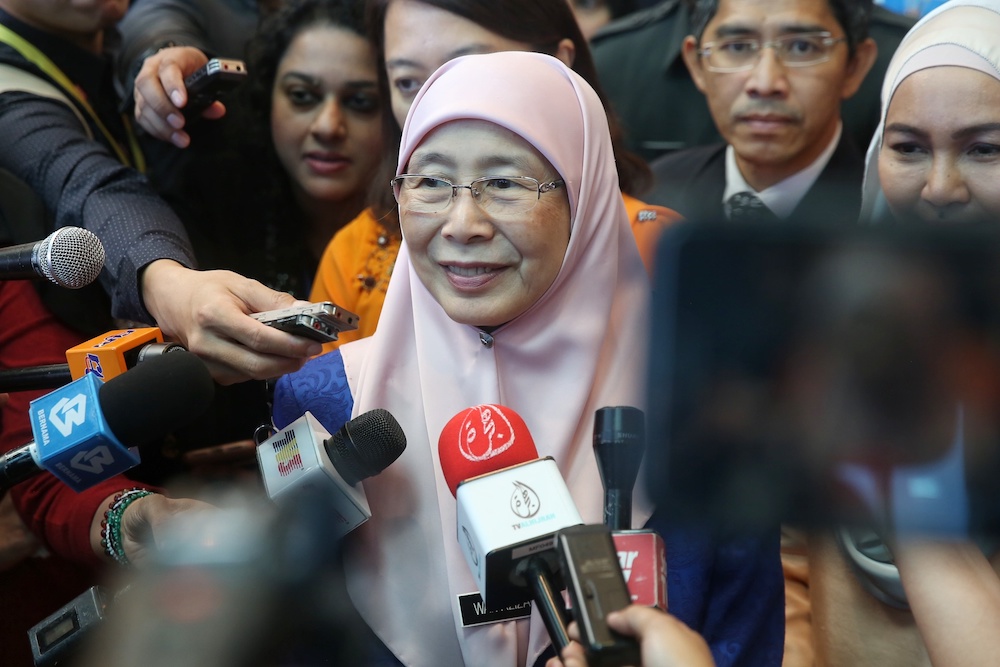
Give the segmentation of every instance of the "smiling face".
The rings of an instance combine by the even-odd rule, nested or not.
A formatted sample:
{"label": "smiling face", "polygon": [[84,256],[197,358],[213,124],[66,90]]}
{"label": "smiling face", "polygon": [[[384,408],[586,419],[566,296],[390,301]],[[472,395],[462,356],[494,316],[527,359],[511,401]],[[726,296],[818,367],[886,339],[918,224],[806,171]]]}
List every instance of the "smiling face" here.
{"label": "smiling face", "polygon": [[840,102],[854,94],[874,60],[874,44],[870,39],[858,45],[853,59],[849,57],[847,44],[842,41],[832,46],[828,61],[800,67],[788,67],[778,59],[773,48],[763,48],[758,62],[750,69],[737,72],[716,72],[708,70],[698,50],[707,43],[735,37],[768,40],[804,33],[829,32],[834,39],[846,35],[825,0],[721,0],[717,12],[706,26],[700,45],[690,36],[684,43],[684,58],[697,86],[706,96],[713,119],[722,136],[734,148],[736,159],[744,178],[759,191],[800,171],[817,159],[834,137],[840,118]]}
{"label": "smiling face", "polygon": [[[890,209],[899,219],[914,218],[930,222],[1000,221],[1000,80],[976,70],[960,67],[936,67],[915,72],[899,85],[889,104],[878,165],[880,181]],[[942,104],[941,100],[950,100],[954,104]]]}
{"label": "smiling face", "polygon": [[373,50],[366,39],[348,30],[330,25],[319,25],[304,29],[293,39],[281,60],[274,80],[271,119],[272,138],[279,160],[291,178],[297,195],[309,201],[339,202],[364,194],[376,169],[382,146],[381,105],[378,94],[376,60]]}
{"label": "smiling face", "polygon": [[[414,268],[420,280],[453,321],[474,326],[495,327],[511,321],[532,306],[552,284],[561,267],[570,237],[570,210],[565,188],[559,188],[543,194],[531,210],[515,218],[496,218],[483,212],[467,190],[463,188],[445,211],[437,214],[418,214],[400,210],[401,227]],[[529,176],[543,183],[561,178],[547,160],[535,149],[515,133],[483,120],[452,121],[433,130],[410,155],[406,173],[431,175],[462,185],[480,177]]]}
{"label": "smiling face", "polygon": [[399,125],[403,125],[408,109],[420,87],[438,67],[459,56],[504,51],[533,51],[530,45],[505,38],[471,21],[436,7],[414,0],[393,0],[388,8],[384,24],[385,62],[391,97],[392,112]]}

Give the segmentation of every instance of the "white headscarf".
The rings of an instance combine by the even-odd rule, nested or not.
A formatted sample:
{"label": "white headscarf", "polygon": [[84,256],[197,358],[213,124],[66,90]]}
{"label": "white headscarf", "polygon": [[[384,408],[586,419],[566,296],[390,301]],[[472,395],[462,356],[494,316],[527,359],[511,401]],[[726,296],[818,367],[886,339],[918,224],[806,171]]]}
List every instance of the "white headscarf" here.
{"label": "white headscarf", "polygon": [[[585,523],[602,522],[603,491],[592,448],[593,417],[596,409],[614,404],[643,407],[649,286],[622,202],[605,111],[595,92],[584,80],[556,59],[539,53],[505,52],[456,58],[435,71],[416,97],[404,125],[397,174],[404,172],[410,155],[430,131],[447,122],[465,119],[486,120],[516,133],[543,154],[565,182],[570,203],[571,236],[561,269],[550,288],[525,313],[492,332],[493,346],[483,344],[478,328],[453,322],[425,288],[412,267],[404,238],[374,337],[341,347],[353,395],[355,415],[377,407],[388,409],[401,423],[409,442],[403,456],[383,473],[364,482],[374,518],[352,536],[353,551],[348,557],[348,585],[353,600],[366,621],[405,664],[416,667],[531,665],[550,641],[536,611],[531,620],[462,629],[456,596],[477,590],[456,539],[456,503],[443,478],[436,448],[441,430],[452,416],[470,406],[494,402],[509,406],[524,418],[541,456],[554,456]],[[634,513],[636,525],[649,518],[649,504],[637,496]]]}
{"label": "white headscarf", "polygon": [[[881,148],[887,111],[895,91],[905,78],[916,72],[933,67],[952,66],[971,68],[1000,79],[1000,0],[950,0],[927,14],[911,28],[898,47],[887,69],[881,92],[881,118],[866,155],[861,221],[870,222],[884,214],[886,205],[878,174],[878,158]],[[955,114],[962,114],[960,101],[948,101],[942,100],[942,104],[954,103]]]}

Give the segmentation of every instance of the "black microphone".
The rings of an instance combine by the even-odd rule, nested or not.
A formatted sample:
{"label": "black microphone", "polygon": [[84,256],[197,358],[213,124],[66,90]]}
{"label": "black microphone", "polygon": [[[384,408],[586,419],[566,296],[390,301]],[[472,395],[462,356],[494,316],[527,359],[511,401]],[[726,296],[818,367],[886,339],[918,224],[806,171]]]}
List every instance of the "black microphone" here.
{"label": "black microphone", "polygon": [[215,385],[204,362],[191,353],[183,351],[154,358],[105,383],[91,373],[30,403],[30,416],[34,441],[0,457],[0,489],[5,489],[44,471],[50,472],[77,492],[87,488],[139,464],[140,458],[132,449],[164,436],[175,429],[190,422],[204,412],[212,401]]}
{"label": "black microphone", "polygon": [[84,287],[94,281],[104,267],[105,253],[103,246],[97,236],[85,229],[77,227],[64,227],[57,230],[41,241],[11,246],[0,249],[0,279],[7,280],[44,278],[60,286],[73,289]]}
{"label": "black microphone", "polygon": [[604,523],[612,530],[631,530],[632,516],[632,495],[645,447],[645,425],[643,412],[637,408],[625,406],[601,407],[595,413],[593,445],[605,492]]}

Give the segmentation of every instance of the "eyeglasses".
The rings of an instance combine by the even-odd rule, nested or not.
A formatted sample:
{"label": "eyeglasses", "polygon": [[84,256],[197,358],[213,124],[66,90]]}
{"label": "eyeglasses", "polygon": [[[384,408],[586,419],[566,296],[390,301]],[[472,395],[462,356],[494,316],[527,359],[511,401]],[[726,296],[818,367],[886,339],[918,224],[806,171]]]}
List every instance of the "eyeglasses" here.
{"label": "eyeglasses", "polygon": [[757,38],[735,38],[706,43],[697,53],[703,58],[707,69],[714,72],[727,73],[743,71],[753,68],[759,60],[764,48],[773,48],[776,56],[783,65],[790,67],[804,67],[821,63],[829,60],[833,48],[837,43],[846,41],[846,37],[833,37],[830,32],[819,32],[788,35],[764,42]]}
{"label": "eyeglasses", "polygon": [[532,177],[485,177],[473,180],[469,185],[458,185],[439,177],[415,174],[404,174],[392,179],[391,184],[394,196],[402,209],[416,213],[442,213],[448,208],[460,189],[469,189],[475,201],[481,210],[494,217],[509,217],[519,215],[531,210],[540,199],[541,194],[554,190],[564,185],[564,181],[558,180],[542,183]]}

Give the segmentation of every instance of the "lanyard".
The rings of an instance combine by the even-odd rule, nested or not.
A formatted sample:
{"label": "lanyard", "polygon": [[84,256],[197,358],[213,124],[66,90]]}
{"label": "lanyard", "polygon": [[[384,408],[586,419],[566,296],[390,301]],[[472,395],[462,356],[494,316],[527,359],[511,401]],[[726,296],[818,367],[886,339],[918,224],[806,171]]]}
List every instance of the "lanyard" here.
{"label": "lanyard", "polygon": [[7,44],[16,50],[26,59],[35,65],[54,81],[84,109],[90,118],[103,134],[121,162],[127,166],[131,166],[143,173],[146,168],[145,160],[128,118],[123,114],[122,118],[127,136],[132,157],[131,160],[100,119],[79,88],[41,51],[22,37],[0,23],[0,41]]}

